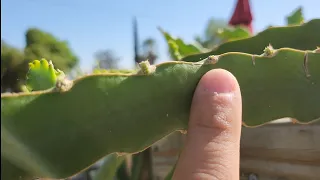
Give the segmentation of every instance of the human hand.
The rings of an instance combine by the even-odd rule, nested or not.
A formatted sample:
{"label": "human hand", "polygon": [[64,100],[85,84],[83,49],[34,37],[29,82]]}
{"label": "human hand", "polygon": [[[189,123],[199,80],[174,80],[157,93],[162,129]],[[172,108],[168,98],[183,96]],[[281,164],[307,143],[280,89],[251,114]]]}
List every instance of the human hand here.
{"label": "human hand", "polygon": [[208,72],[202,77],[195,91],[191,108],[190,118],[186,143],[184,148],[180,155],[173,177],[174,180],[203,180],[201,179],[232,180],[239,179],[239,167],[240,141],[242,118],[242,102],[240,88],[236,79],[230,72],[220,69],[216,69]]}

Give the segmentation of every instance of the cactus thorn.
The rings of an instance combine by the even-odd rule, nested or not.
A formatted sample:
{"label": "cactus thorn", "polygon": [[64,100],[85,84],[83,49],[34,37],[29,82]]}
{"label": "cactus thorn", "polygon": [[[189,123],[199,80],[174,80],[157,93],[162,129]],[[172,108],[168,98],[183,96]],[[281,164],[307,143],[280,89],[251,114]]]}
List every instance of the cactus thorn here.
{"label": "cactus thorn", "polygon": [[275,55],[276,51],[270,43],[267,47],[265,47],[264,51],[263,56],[269,57],[273,57]]}

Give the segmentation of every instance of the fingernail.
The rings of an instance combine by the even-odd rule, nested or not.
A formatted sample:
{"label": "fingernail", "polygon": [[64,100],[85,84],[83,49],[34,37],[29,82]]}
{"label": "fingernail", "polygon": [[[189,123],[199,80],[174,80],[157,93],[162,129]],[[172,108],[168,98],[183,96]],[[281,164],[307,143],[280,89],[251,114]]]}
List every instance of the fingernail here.
{"label": "fingernail", "polygon": [[237,85],[236,82],[235,77],[229,72],[225,70],[221,69],[215,69],[206,73],[203,77],[204,78],[201,85],[203,89],[210,92],[219,94],[224,93],[230,93],[235,91]]}

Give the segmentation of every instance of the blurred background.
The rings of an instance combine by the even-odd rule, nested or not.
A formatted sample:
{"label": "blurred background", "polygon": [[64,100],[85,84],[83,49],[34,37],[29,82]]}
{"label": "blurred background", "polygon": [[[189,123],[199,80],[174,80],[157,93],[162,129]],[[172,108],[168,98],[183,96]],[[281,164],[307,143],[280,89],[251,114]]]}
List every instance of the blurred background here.
{"label": "blurred background", "polygon": [[[109,69],[131,69],[135,67],[135,45],[139,57],[147,57],[155,63],[171,60],[166,42],[158,28],[162,28],[173,36],[182,38],[186,42],[190,43],[199,42],[205,47],[210,48],[215,44],[219,43],[219,37],[215,36],[216,29],[227,26],[235,10],[237,0],[225,0],[221,1],[215,0],[173,0],[151,1],[141,0],[129,1],[94,0],[90,1],[80,0],[1,0],[1,15],[1,63],[6,58],[11,60],[5,72],[3,66],[1,70],[2,81],[2,91],[19,91],[16,84],[25,71],[21,70],[27,66],[25,62],[35,59],[46,58],[53,61],[56,67],[66,72],[73,78],[80,73],[90,73],[96,66]],[[287,24],[285,17],[297,8],[302,7],[305,21],[315,18],[320,16],[320,1],[312,0],[299,1],[295,0],[271,0],[267,1],[251,0],[250,9],[252,16],[252,34],[256,34],[271,25],[280,26]],[[20,75],[16,73],[20,68]]]}
{"label": "blurred background", "polygon": [[[296,23],[307,22],[312,19],[320,18],[320,0],[271,0],[267,1],[257,0],[196,0],[164,0],[158,1],[136,0],[120,0],[116,1],[106,0],[1,0],[1,92],[20,92],[28,70],[28,63],[33,60],[44,58],[52,61],[55,67],[63,71],[72,79],[93,72],[97,69],[122,70],[135,69],[139,61],[148,60],[152,65],[167,61],[176,60],[175,56],[170,53],[168,37],[164,34],[168,33],[171,38],[181,38],[182,47],[188,47],[188,53],[198,52],[202,49],[209,50],[224,42],[240,38],[250,37],[272,26],[284,26]],[[165,139],[152,147],[154,162],[150,160],[151,149],[149,148],[142,153],[144,164],[144,171],[148,171],[149,167],[153,166],[154,175],[146,175],[146,179],[162,179],[169,172],[177,158],[184,137],[180,133],[171,137],[171,141]],[[98,169],[102,161],[72,179],[87,180],[92,179],[90,173]],[[170,161],[162,170],[157,164],[156,154],[162,158],[169,157]],[[278,132],[285,132],[280,129],[267,133],[266,140]],[[256,134],[242,135],[254,143]],[[241,25],[242,29],[227,29]],[[281,135],[276,134],[273,139],[281,139]],[[256,133],[263,132],[258,129]],[[284,137],[283,142],[288,141]],[[287,133],[296,132],[293,130]]]}

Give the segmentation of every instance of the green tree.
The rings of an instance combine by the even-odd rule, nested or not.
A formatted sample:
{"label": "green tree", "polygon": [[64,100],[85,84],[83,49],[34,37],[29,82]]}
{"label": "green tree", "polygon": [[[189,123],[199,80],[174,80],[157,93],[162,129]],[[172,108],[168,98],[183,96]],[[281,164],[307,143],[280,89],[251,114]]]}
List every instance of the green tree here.
{"label": "green tree", "polygon": [[143,47],[143,55],[144,59],[148,59],[150,63],[150,64],[154,64],[158,56],[155,54],[157,54],[156,51],[156,41],[152,38],[146,38],[148,39],[144,40],[142,45]]}
{"label": "green tree", "polygon": [[79,61],[77,57],[73,53],[69,47],[68,42],[60,40],[49,33],[36,28],[29,28],[26,33],[26,45],[24,53],[25,53],[25,60],[29,62],[35,59],[45,58],[52,61],[55,65],[55,67],[68,73]]}
{"label": "green tree", "polygon": [[59,40],[51,34],[36,28],[31,28],[26,31],[25,37],[26,43],[24,50],[20,50],[8,44],[2,40],[1,43],[1,92],[9,91],[16,92],[21,91],[20,86],[24,82],[28,68],[28,63],[33,60],[38,59],[45,58],[52,61],[55,67],[65,72],[69,72],[72,68],[76,66],[78,62],[78,58],[74,55],[69,46],[67,42]]}
{"label": "green tree", "polygon": [[3,40],[1,40],[1,92],[11,91],[16,92],[21,91],[18,89],[20,89],[19,85],[21,81],[21,77],[26,74],[26,68],[25,68],[27,64],[24,61],[24,55],[22,51],[10,45]]}
{"label": "green tree", "polygon": [[106,50],[100,50],[95,53],[95,55],[94,55],[97,62],[97,66],[99,67],[95,67],[93,68],[110,69],[118,69],[118,64],[120,60],[120,58],[116,56],[114,52],[112,50],[108,49]]}

